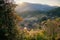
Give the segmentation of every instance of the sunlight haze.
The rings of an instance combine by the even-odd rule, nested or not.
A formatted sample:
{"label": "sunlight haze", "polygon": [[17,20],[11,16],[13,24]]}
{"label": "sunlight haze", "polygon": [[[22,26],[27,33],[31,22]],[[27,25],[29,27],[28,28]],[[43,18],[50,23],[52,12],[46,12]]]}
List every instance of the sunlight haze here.
{"label": "sunlight haze", "polygon": [[15,0],[16,4],[20,4],[18,3],[22,4],[24,2],[32,3],[43,4],[47,4],[53,6],[60,6],[59,3],[60,5],[60,0]]}

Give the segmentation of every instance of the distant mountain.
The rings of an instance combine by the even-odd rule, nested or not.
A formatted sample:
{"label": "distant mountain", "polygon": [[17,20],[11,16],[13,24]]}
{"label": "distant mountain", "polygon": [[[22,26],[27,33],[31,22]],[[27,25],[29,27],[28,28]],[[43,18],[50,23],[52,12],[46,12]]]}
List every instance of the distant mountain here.
{"label": "distant mountain", "polygon": [[16,12],[20,15],[19,16],[23,17],[23,22],[22,22],[19,24],[23,27],[32,28],[37,28],[38,26],[36,25],[39,24],[40,25],[39,28],[41,25],[40,24],[42,21],[50,19],[54,19],[56,15],[57,16],[60,16],[60,7],[52,6],[40,4],[25,3],[25,1],[22,5],[18,5],[16,8]]}
{"label": "distant mountain", "polygon": [[38,4],[28,3],[24,2],[21,6],[21,4],[16,7],[16,10],[18,13],[26,11],[33,11],[37,10],[42,11],[48,11],[52,9],[56,8],[56,6],[51,6],[42,4]]}
{"label": "distant mountain", "polygon": [[[56,14],[57,15],[57,12],[58,12],[58,14],[60,14],[60,11],[59,10],[60,10],[58,7],[55,6],[43,5],[43,4],[33,4],[33,3],[26,3],[25,1],[22,5],[19,5],[16,7],[16,11],[19,14],[19,16],[23,17],[24,18],[24,20],[35,20],[35,19],[41,20],[42,19],[52,18]],[[59,10],[58,9],[59,9]],[[58,10],[58,11],[57,10]],[[59,11],[59,12],[58,11]],[[53,14],[52,14],[53,13]]]}
{"label": "distant mountain", "polygon": [[56,16],[60,17],[60,7],[56,8],[47,12],[48,14],[48,16]]}

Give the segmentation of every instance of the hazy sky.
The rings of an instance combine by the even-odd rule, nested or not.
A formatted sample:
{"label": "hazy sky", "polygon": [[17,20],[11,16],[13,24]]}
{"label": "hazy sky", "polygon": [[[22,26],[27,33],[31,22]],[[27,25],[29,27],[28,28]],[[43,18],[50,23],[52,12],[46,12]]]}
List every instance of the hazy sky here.
{"label": "hazy sky", "polygon": [[23,2],[35,3],[42,4],[46,4],[54,6],[60,6],[59,3],[60,5],[60,0],[15,0],[17,4],[18,3]]}

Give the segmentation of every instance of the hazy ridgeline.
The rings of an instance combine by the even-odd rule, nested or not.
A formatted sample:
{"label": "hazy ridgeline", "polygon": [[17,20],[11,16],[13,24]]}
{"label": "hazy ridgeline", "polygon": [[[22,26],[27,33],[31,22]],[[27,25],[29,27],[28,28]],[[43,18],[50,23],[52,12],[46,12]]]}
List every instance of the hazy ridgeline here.
{"label": "hazy ridgeline", "polygon": [[[0,40],[60,40],[60,7],[56,8],[52,10],[46,11],[48,12],[42,11],[37,11],[39,10],[31,11],[22,12],[21,15],[17,15],[18,13],[19,12],[15,12],[15,8],[17,5],[13,3],[13,1],[8,0],[4,1],[6,0],[0,0]],[[28,20],[24,19],[27,18],[28,18]],[[30,16],[29,17],[29,15],[30,15]],[[21,16],[21,17],[20,18],[20,16]],[[24,18],[21,18],[22,17]],[[21,21],[22,21],[22,22],[21,23]]]}

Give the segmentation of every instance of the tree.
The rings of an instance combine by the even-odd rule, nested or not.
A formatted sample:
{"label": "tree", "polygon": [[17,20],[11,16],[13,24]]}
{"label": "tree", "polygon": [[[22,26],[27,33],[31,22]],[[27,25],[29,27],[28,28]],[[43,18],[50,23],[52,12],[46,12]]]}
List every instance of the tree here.
{"label": "tree", "polygon": [[17,30],[18,27],[16,25],[16,18],[14,14],[16,12],[14,10],[15,6],[12,2],[8,2],[11,0],[0,0],[0,40],[18,40],[18,38],[17,38],[19,33],[18,32],[18,28]]}
{"label": "tree", "polygon": [[50,19],[49,19],[45,22],[43,23],[44,29],[45,30],[47,34],[50,38],[49,40],[55,40],[57,36],[58,37],[59,37],[58,34],[60,34],[60,27],[59,29],[60,23],[60,18],[56,18],[52,20]]}

